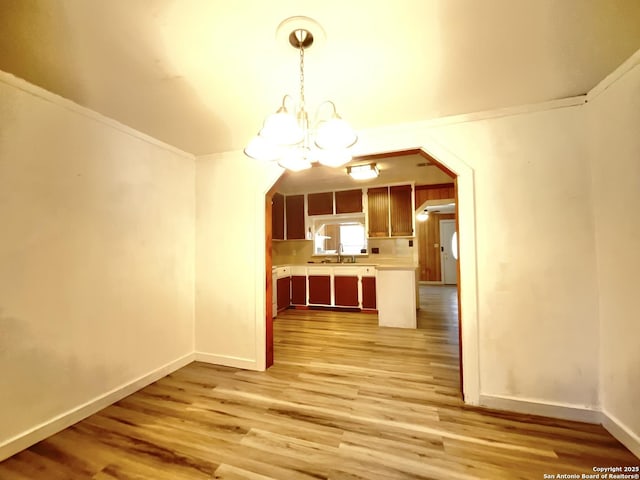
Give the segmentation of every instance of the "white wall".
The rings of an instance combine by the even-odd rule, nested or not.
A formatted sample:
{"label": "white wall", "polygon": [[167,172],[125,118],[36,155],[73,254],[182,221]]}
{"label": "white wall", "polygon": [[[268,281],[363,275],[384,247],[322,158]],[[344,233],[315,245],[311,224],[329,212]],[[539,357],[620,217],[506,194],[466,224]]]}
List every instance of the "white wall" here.
{"label": "white wall", "polygon": [[241,152],[198,157],[196,164],[197,179],[196,184],[197,209],[196,216],[196,359],[242,368],[265,369],[265,194],[281,174],[282,169],[273,164],[260,163],[248,158]]}
{"label": "white wall", "polygon": [[640,302],[638,274],[640,266],[640,63],[588,103],[591,147],[590,158],[592,177],[599,291],[601,354],[601,391],[603,411],[635,438],[636,454],[640,456],[640,414],[637,407],[640,397]]}
{"label": "white wall", "polygon": [[[161,371],[193,353],[194,231],[194,158],[186,155],[15,78],[0,71],[0,305],[0,459],[14,452],[21,438],[48,423],[145,376]],[[23,446],[51,431],[46,429],[28,438]]]}
{"label": "white wall", "polygon": [[597,292],[589,178],[582,107],[571,107],[459,124],[438,128],[431,135],[474,168],[478,273],[478,304],[481,394],[579,408],[593,408],[598,406],[598,331]]}

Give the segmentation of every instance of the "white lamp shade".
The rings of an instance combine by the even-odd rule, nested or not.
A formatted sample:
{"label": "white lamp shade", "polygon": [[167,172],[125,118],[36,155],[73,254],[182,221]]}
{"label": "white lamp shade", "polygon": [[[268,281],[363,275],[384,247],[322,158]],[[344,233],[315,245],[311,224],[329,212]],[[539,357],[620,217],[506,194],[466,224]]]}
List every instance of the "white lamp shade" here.
{"label": "white lamp shade", "polygon": [[303,148],[292,148],[286,150],[278,161],[278,164],[282,167],[292,171],[299,171],[307,169],[311,167],[311,161],[306,157],[307,150]]}
{"label": "white lamp shade", "polygon": [[280,157],[281,149],[267,140],[263,136],[258,135],[251,140],[244,150],[244,153],[248,156],[255,159],[263,161],[275,161]]}
{"label": "white lamp shade", "polygon": [[285,146],[295,145],[302,142],[304,138],[304,131],[299,125],[295,116],[285,112],[279,112],[270,115],[266,118],[262,129],[259,134],[274,145]]}
{"label": "white lamp shade", "polygon": [[339,167],[344,165],[353,159],[352,155],[349,150],[345,149],[338,150],[318,150],[317,157],[318,161],[322,164],[329,167]]}
{"label": "white lamp shade", "polygon": [[349,148],[357,142],[357,136],[355,132],[348,122],[340,118],[332,118],[320,122],[316,130],[315,143],[319,148],[330,150],[336,150]]}

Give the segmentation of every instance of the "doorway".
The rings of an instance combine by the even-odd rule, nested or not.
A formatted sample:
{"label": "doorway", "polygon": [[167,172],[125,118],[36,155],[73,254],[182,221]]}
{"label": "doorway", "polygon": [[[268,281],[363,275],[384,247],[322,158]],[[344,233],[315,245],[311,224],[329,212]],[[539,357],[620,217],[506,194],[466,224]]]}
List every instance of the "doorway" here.
{"label": "doorway", "polygon": [[446,285],[457,285],[458,281],[458,264],[456,224],[455,220],[444,219],[439,221],[440,225],[440,251],[442,283]]}
{"label": "doorway", "polygon": [[[455,197],[455,203],[451,202],[451,205],[455,205],[455,214],[451,214],[451,218],[455,218],[454,224],[457,224],[458,201],[457,197],[458,193],[457,175],[430,155],[424,149],[414,149],[410,150],[396,151],[382,154],[370,155],[354,159],[359,162],[363,162],[372,160],[381,161],[385,159],[396,157],[404,157],[410,155],[419,156],[423,159],[411,159],[420,163],[416,166],[432,166],[444,173],[453,181],[452,183],[440,184],[440,188],[445,186],[451,189],[451,193],[447,198]],[[271,284],[269,280],[271,277],[271,238],[269,225],[270,219],[270,211],[271,204],[269,196],[267,195],[267,246],[267,293],[266,298],[271,299],[272,295]],[[458,344],[459,348],[460,380],[460,391],[464,394],[464,387],[462,375],[462,330],[460,317],[458,312],[460,312],[460,282],[458,281],[459,275],[453,285],[457,285],[457,298],[458,308],[455,316],[458,326],[459,340]],[[267,299],[267,332],[266,339],[267,367],[271,365],[273,361],[273,339],[271,332],[273,327],[271,313],[271,308]],[[412,182],[415,179],[407,175],[402,181]],[[439,263],[440,257],[436,254]],[[272,188],[270,194],[276,189]],[[435,237],[437,242],[440,237]],[[416,203],[419,198],[415,197]],[[407,158],[406,162],[411,163]],[[439,251],[434,249],[434,253]],[[396,179],[398,182],[402,179]],[[439,181],[448,181],[443,179]],[[423,162],[426,158],[427,162]]]}

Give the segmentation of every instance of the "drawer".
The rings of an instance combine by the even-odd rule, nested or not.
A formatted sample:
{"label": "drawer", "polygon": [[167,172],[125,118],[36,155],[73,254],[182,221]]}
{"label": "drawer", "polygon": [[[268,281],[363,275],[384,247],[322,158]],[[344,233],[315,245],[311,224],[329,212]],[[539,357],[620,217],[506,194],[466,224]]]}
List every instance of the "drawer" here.
{"label": "drawer", "polygon": [[355,276],[359,276],[363,270],[363,267],[349,266],[336,266],[333,270],[334,276],[348,276],[350,277]]}
{"label": "drawer", "polygon": [[329,276],[332,275],[333,271],[333,267],[327,266],[310,266],[305,268],[307,268],[307,275],[312,276],[325,275]]}
{"label": "drawer", "polygon": [[307,267],[303,266],[291,266],[290,269],[291,276],[306,276],[307,274]]}
{"label": "drawer", "polygon": [[291,274],[291,267],[287,266],[283,266],[285,267],[277,267],[276,270],[276,277],[279,278],[289,277]]}
{"label": "drawer", "polygon": [[368,266],[364,267],[361,267],[361,276],[364,277],[375,277],[376,275],[376,267],[374,266]]}

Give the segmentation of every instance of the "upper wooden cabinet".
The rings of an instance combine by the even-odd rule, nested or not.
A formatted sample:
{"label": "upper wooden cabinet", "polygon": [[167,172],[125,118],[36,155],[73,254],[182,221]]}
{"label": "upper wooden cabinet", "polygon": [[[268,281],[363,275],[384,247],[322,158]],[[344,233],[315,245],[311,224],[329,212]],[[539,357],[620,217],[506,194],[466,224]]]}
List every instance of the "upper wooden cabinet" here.
{"label": "upper wooden cabinet", "polygon": [[297,239],[305,239],[305,224],[304,201],[304,195],[291,195],[285,197],[286,211],[286,237],[288,240]]}
{"label": "upper wooden cabinet", "polygon": [[308,194],[307,199],[307,207],[308,215],[328,215],[333,214],[333,192],[324,192],[322,193],[312,193]]}
{"label": "upper wooden cabinet", "polygon": [[284,227],[285,223],[284,220],[285,218],[284,213],[285,203],[283,194],[275,193],[272,200],[272,238],[278,240],[284,240]]}
{"label": "upper wooden cabinet", "polygon": [[380,187],[378,188],[369,188],[367,192],[368,204],[368,215],[369,237],[389,237],[389,194],[388,187]]}
{"label": "upper wooden cabinet", "polygon": [[370,188],[367,193],[368,205],[369,237],[390,237],[413,236],[413,224],[412,185],[398,185],[397,186]]}
{"label": "upper wooden cabinet", "polygon": [[389,186],[390,204],[390,216],[391,236],[413,236],[413,219],[412,196],[412,185]]}
{"label": "upper wooden cabinet", "polygon": [[356,190],[336,191],[335,194],[335,208],[336,214],[351,213],[358,213],[363,212],[362,191],[361,189],[354,189]]}
{"label": "upper wooden cabinet", "polygon": [[359,213],[363,212],[362,190],[359,189],[340,191],[316,193],[311,193],[307,195],[307,211],[308,215],[329,215],[334,214]]}
{"label": "upper wooden cabinet", "polygon": [[424,202],[429,200],[450,199],[455,198],[455,180],[454,183],[442,184],[421,185],[415,187],[415,204],[416,208],[423,204]]}

